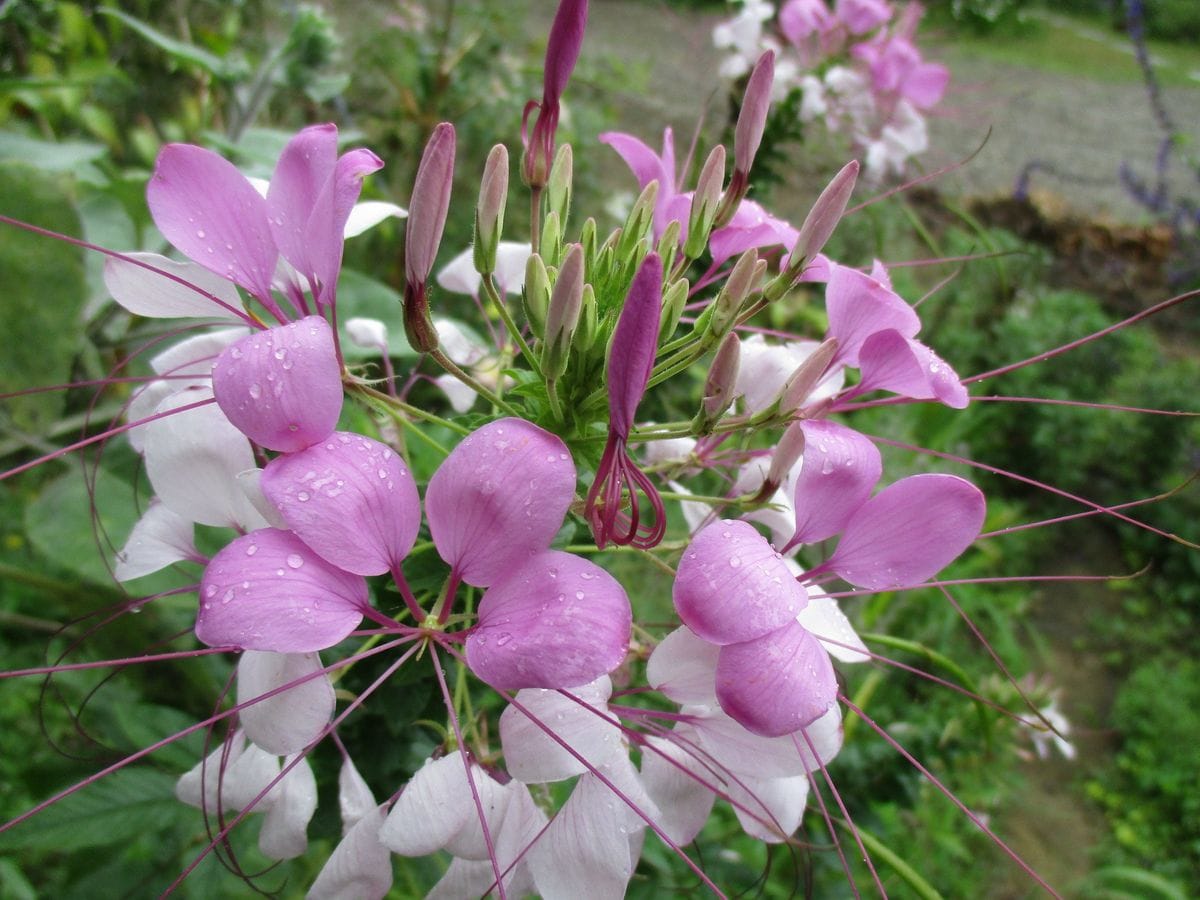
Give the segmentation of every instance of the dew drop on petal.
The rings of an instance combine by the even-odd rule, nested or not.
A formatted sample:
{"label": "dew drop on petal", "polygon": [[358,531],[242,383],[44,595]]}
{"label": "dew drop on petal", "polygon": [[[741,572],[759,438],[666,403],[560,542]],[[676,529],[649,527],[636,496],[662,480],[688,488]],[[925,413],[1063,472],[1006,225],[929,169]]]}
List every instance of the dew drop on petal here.
{"label": "dew drop on petal", "polygon": [[286,559],[286,562],[289,568],[298,569],[304,565],[304,558],[298,554],[293,553],[288,555]]}
{"label": "dew drop on petal", "polygon": [[252,399],[259,399],[262,394],[262,386],[256,382],[249,385],[248,392]]}

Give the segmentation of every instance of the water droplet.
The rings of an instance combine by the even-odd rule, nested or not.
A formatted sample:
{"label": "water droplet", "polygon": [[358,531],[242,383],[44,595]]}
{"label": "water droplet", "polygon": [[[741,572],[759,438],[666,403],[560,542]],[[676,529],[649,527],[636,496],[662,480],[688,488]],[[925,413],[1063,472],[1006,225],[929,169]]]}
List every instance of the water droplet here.
{"label": "water droplet", "polygon": [[286,371],[290,371],[294,366],[294,360],[289,357],[283,360],[281,364],[282,369]]}
{"label": "water droplet", "polygon": [[298,569],[303,566],[304,560],[302,556],[293,553],[288,555],[286,559],[286,562],[289,567],[293,569]]}
{"label": "water droplet", "polygon": [[499,635],[496,642],[498,646],[503,647],[512,641],[512,634],[505,632]]}
{"label": "water droplet", "polygon": [[301,502],[307,502],[310,498],[310,494],[306,491],[301,491],[297,493],[297,500]]}
{"label": "water droplet", "polygon": [[283,360],[287,353],[286,348],[277,348],[273,354],[274,358],[278,360]]}
{"label": "water droplet", "polygon": [[208,585],[205,590],[205,596],[211,598],[216,594],[217,590],[216,585]]}
{"label": "water droplet", "polygon": [[732,568],[739,568],[742,564],[740,557],[734,556],[729,559],[729,566]]}
{"label": "water droplet", "polygon": [[387,478],[388,474],[386,468],[379,468],[377,471],[378,478],[383,479]]}
{"label": "water droplet", "polygon": [[823,461],[821,472],[822,475],[830,475],[834,470],[834,464],[831,458],[825,457]]}
{"label": "water droplet", "polygon": [[251,544],[246,547],[245,554],[248,556],[253,556],[257,553],[258,549],[257,544]]}
{"label": "water droplet", "polygon": [[577,600],[581,600],[585,599],[584,591],[580,590],[575,592],[575,597]]}
{"label": "water droplet", "polygon": [[[198,229],[196,232],[196,237],[203,240],[206,236],[206,232],[202,229]],[[211,247],[210,250],[211,253]]]}
{"label": "water droplet", "polygon": [[228,251],[232,251],[234,248],[232,243],[228,242],[225,245],[225,249]]}
{"label": "water droplet", "polygon": [[231,348],[230,354],[233,359],[240,359],[243,355],[243,351],[239,347],[235,346]]}
{"label": "water droplet", "polygon": [[285,573],[284,569],[280,568],[276,569],[276,575],[280,577],[282,577]]}
{"label": "water droplet", "polygon": [[260,398],[262,394],[262,386],[256,382],[249,385],[248,392],[251,398],[256,400]]}
{"label": "water droplet", "polygon": [[234,599],[235,593],[233,588],[229,588],[223,593],[221,600],[222,604],[228,604]]}
{"label": "water droplet", "polygon": [[293,423],[288,425],[288,430],[293,433],[299,431],[299,425]]}

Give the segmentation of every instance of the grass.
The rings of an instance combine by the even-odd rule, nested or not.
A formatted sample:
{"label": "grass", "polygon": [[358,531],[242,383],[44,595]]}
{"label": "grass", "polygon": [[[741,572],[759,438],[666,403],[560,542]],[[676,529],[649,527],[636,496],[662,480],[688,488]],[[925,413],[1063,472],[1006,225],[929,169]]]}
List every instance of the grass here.
{"label": "grass", "polygon": [[[1131,44],[1121,33],[1109,30],[1096,21],[1041,11],[1033,11],[1031,28],[1022,34],[985,36],[961,33],[929,41],[936,50],[930,53],[931,58],[962,56],[981,58],[1036,70],[1073,75],[1108,83],[1139,83],[1142,78]],[[1200,46],[1150,40],[1149,46],[1157,75],[1163,85],[1200,88]]]}

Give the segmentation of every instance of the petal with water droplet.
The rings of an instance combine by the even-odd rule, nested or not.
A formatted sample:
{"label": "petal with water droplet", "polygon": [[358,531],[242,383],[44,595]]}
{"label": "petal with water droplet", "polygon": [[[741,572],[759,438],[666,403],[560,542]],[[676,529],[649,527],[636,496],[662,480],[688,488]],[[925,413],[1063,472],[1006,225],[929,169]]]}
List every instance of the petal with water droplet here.
{"label": "petal with water droplet", "polygon": [[828,653],[814,636],[793,620],[776,631],[747,642],[727,645],[721,649],[716,670],[716,693],[722,709],[751,732],[768,737],[787,735],[809,725],[825,713],[836,700],[837,682]]}
{"label": "petal with water droplet", "polygon": [[490,423],[465,438],[435,472],[428,485],[425,501],[430,530],[440,555],[467,583],[484,588],[525,561],[533,553],[547,548],[563,521],[575,490],[576,470],[565,445],[558,437],[526,421],[509,417]]}
{"label": "petal with water droplet", "polygon": [[477,677],[497,688],[509,690],[533,687],[568,688],[584,684],[612,671],[623,661],[630,641],[632,616],[629,600],[619,582],[589,560],[561,551],[547,550],[532,557],[515,570],[492,583],[479,603],[477,624],[466,638],[467,662]]}
{"label": "petal with water droplet", "polygon": [[327,438],[335,427],[343,404],[341,373],[330,326],[319,316],[310,316],[294,323],[254,333],[227,347],[219,356],[212,371],[214,393],[221,408],[230,421],[251,440],[271,450],[295,452]]}
{"label": "petal with water droplet", "polygon": [[858,432],[829,420],[807,420],[800,423],[805,439],[804,450],[798,475],[795,479],[793,499],[796,516],[796,530],[788,545],[819,542],[840,532],[854,513],[869,497],[882,473],[882,463],[879,451],[871,441]]}
{"label": "petal with water droplet", "polygon": [[369,599],[365,579],[330,565],[292,533],[275,529],[262,529],[234,540],[212,558],[201,580],[196,636],[209,646],[234,646],[249,650],[269,650],[281,653],[305,653],[324,649],[341,641],[360,624]]}
{"label": "petal with water droplet", "polygon": [[359,575],[377,575],[388,571],[406,557],[415,542],[421,519],[420,502],[415,481],[400,456],[384,443],[353,433],[335,432],[328,439],[296,453],[279,456],[264,468],[261,483],[264,494],[279,510],[290,529],[329,563]]}
{"label": "petal with water droplet", "polygon": [[702,529],[684,552],[677,569],[672,597],[681,619],[696,635],[712,643],[722,645],[750,640],[777,629],[796,616],[807,602],[807,594],[790,573],[783,559],[749,523],[733,520],[719,520]]}

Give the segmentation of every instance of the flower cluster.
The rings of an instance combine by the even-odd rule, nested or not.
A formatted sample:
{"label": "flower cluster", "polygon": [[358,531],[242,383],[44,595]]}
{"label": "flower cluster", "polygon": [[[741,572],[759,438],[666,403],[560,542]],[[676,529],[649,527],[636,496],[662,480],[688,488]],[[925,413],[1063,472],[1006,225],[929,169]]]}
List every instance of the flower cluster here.
{"label": "flower cluster", "polygon": [[838,0],[830,7],[825,0],[787,0],[777,5],[765,0],[744,0],[737,16],[713,29],[714,45],[727,53],[720,72],[728,79],[741,79],[764,51],[776,55],[775,95],[781,98],[792,92],[800,92],[799,115],[804,123],[823,121],[828,131],[845,135],[855,153],[863,155],[865,175],[875,181],[903,172],[909,160],[929,147],[924,115],[941,101],[950,75],[944,66],[925,61],[916,44],[916,31],[923,9],[914,1],[899,7],[886,0]]}
{"label": "flower cluster", "polygon": [[[444,122],[431,133],[409,202],[402,318],[412,372],[399,374],[388,321],[338,319],[337,285],[344,238],[400,208],[355,205],[362,178],[382,165],[367,149],[339,154],[333,126],[306,128],[289,142],[264,193],[214,152],[183,144],[164,148],[147,192],[155,223],[187,261],[115,253],[105,272],[111,294],[136,315],[189,318],[198,332],[161,351],[127,409],[129,441],[142,456],[155,497],[117,558],[117,577],[127,581],[181,562],[201,566],[194,636],[208,647],[237,654],[237,695],[225,741],[178,782],[177,795],[223,823],[212,847],[249,812],[264,812],[259,848],[274,860],[304,854],[318,793],[307,755],[328,737],[343,758],[339,790],[343,836],[308,893],[310,897],[382,897],[391,889],[393,858],[444,852],[452,861],[429,896],[622,895],[651,832],[707,879],[682,848],[703,829],[717,800],[729,803],[746,833],[765,842],[791,841],[815,781],[842,748],[840,692],[833,662],[860,663],[871,656],[828,588],[837,580],[864,594],[913,587],[932,579],[979,536],[986,509],[981,491],[959,476],[920,473],[878,489],[884,464],[873,440],[835,419],[875,391],[961,410],[969,395],[954,370],[917,337],[922,323],[878,262],[867,273],[821,254],[856,185],[857,162],[839,171],[797,228],[745,198],[778,73],[768,54],[751,71],[725,182],[725,147],[712,148],[692,190],[677,180],[670,131],[659,154],[630,134],[601,136],[630,165],[643,191],[621,228],[605,236],[571,210],[572,148],[555,144],[558,105],[581,45],[587,3],[564,0],[550,37],[544,93],[521,167],[534,196],[530,241],[503,241],[509,155],[501,144],[489,155],[475,216],[475,245],[434,275],[455,164],[455,129]],[[448,718],[437,751],[380,803],[337,732],[382,682],[349,698],[333,682],[365,659],[392,654],[381,680],[428,657]],[[835,17],[819,1],[787,4],[787,23],[814,22],[794,43],[857,40],[892,15],[885,2],[839,2]],[[827,331],[818,339],[750,333],[756,314],[796,296],[823,297]],[[610,548],[671,573],[679,627],[663,629],[641,587],[615,576]],[[899,28],[853,45],[902,104],[909,81],[897,74],[911,30]],[[472,295],[481,316],[476,329],[434,314],[438,288]],[[703,382],[694,417],[650,423],[668,381],[683,395]],[[345,361],[342,336],[376,353],[381,379]],[[439,460],[419,466],[402,435],[415,434]],[[197,548],[196,525],[221,546],[209,555]],[[434,365],[443,396],[419,390]]]}

